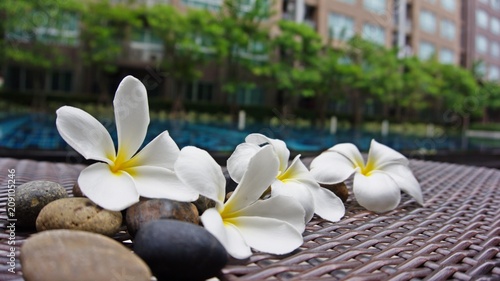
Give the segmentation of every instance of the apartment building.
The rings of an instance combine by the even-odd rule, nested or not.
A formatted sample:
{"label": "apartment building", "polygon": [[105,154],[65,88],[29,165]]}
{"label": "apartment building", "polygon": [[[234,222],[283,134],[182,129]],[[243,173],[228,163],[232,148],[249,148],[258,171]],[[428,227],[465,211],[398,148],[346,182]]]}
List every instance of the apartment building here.
{"label": "apartment building", "polygon": [[[484,77],[490,80],[500,80],[500,0],[478,0],[474,1],[462,0],[462,29],[461,52],[461,64],[468,68],[477,67],[477,71],[484,75]],[[475,66],[476,62],[480,63]]]}
{"label": "apartment building", "polygon": [[[481,59],[485,62],[481,67],[487,77],[496,81],[500,76],[500,0],[276,0],[270,9],[274,9],[274,16],[267,21],[266,25],[272,27],[274,22],[281,19],[297,21],[313,27],[325,40],[333,39],[334,43],[341,44],[356,34],[372,42],[388,47],[394,46],[400,48],[400,56],[416,55],[422,59],[428,59],[434,56],[442,63],[460,64],[470,68],[475,60]],[[124,44],[126,50],[119,62],[120,73],[111,78],[118,81],[120,76],[124,73],[147,76],[158,78],[159,64],[163,56],[163,45],[148,29],[135,31],[130,41]],[[61,70],[54,70],[47,74],[43,88],[47,91],[74,92],[94,92],[91,74],[85,74],[79,64],[75,63]],[[217,72],[207,68],[202,79],[187,86],[184,95],[186,99],[193,101],[224,102],[224,98],[217,93],[221,91],[216,88]],[[10,65],[6,67],[6,87],[15,90],[28,91],[34,88],[30,83],[30,70],[22,66]],[[148,5],[163,4],[170,4],[182,10],[189,8],[197,8],[218,11],[225,0],[141,0]],[[272,105],[274,101],[264,90],[257,87],[253,89],[243,89],[236,94],[237,103],[251,105],[265,104]],[[78,50],[78,16],[71,16],[65,33],[68,40],[61,45],[73,53],[72,57],[76,57]],[[163,94],[169,89],[164,84],[151,90],[151,94],[171,97],[172,93]],[[39,33],[41,38],[55,32],[41,26]],[[254,0],[247,0],[249,7]]]}
{"label": "apartment building", "polygon": [[442,63],[459,64],[460,51],[460,20],[461,12],[459,0],[281,0],[285,3],[293,3],[293,9],[302,2],[305,7],[303,10],[304,22],[314,26],[324,38],[332,38],[336,41],[344,41],[349,39],[357,33],[363,38],[378,44],[389,47],[394,46],[400,49],[400,55],[416,55],[425,60],[435,55]]}
{"label": "apartment building", "polygon": [[399,5],[406,5],[405,13],[405,26],[403,31],[398,28],[398,32],[404,32],[405,41],[405,45],[409,53],[417,56],[422,59],[427,59],[434,56],[442,63],[459,64],[460,50],[460,33],[461,21],[460,17],[461,13],[460,5],[460,1],[456,0],[401,0],[397,1]]}
{"label": "apartment building", "polygon": [[282,8],[280,12],[281,18],[293,20],[307,24],[315,28],[320,35],[326,40],[332,38],[336,44],[348,40],[356,34],[360,34],[365,39],[381,45],[389,47],[392,43],[392,1],[386,0],[280,0]]}

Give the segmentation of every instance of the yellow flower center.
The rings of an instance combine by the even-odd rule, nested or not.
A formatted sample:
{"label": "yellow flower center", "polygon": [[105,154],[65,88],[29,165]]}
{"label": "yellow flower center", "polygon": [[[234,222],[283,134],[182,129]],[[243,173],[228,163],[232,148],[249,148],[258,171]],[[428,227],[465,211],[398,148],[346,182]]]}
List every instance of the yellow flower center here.
{"label": "yellow flower center", "polygon": [[119,153],[115,160],[114,160],[112,165],[110,165],[110,169],[113,173],[117,173],[131,166],[131,161],[133,159],[126,159],[126,158],[122,156],[124,155]]}
{"label": "yellow flower center", "polygon": [[[366,165],[361,165],[357,166],[360,168],[361,175],[362,174],[366,176],[370,176],[373,171],[376,170],[373,162],[372,161],[368,161]],[[361,164],[363,164],[362,162]]]}

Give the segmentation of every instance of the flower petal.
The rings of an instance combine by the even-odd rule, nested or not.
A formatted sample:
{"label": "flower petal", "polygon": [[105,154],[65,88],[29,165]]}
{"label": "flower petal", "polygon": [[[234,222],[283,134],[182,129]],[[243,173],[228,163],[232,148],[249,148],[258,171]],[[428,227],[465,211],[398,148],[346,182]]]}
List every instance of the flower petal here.
{"label": "flower petal", "polygon": [[265,217],[284,221],[290,224],[301,234],[305,229],[304,215],[304,210],[301,204],[296,200],[288,196],[276,195],[264,200],[259,200],[242,210],[237,214],[242,216]]}
{"label": "flower petal", "polygon": [[225,197],[225,188],[226,180],[222,172],[221,168],[211,156],[204,150],[191,146],[186,146],[180,151],[179,156],[175,164],[175,172],[177,176],[182,182],[202,195],[217,202],[220,206],[223,204]]}
{"label": "flower petal", "polygon": [[316,181],[310,172],[300,159],[300,155],[297,155],[294,159],[291,164],[285,171],[280,174],[278,178],[282,180],[290,180],[294,179],[301,180],[307,180]]}
{"label": "flower petal", "polygon": [[239,231],[232,225],[224,223],[219,213],[213,208],[212,208],[205,211],[200,217],[200,219],[206,229],[219,240],[229,254],[235,258],[242,259],[250,257],[252,254],[250,247],[247,245]]}
{"label": "flower petal", "polygon": [[224,209],[228,214],[239,210],[253,203],[260,198],[264,192],[273,182],[276,178],[278,171],[279,162],[271,146],[265,146],[256,153],[250,160],[247,170],[243,176],[241,181],[231,196],[225,204]]}
{"label": "flower petal", "polygon": [[317,182],[324,184],[334,184],[339,183],[344,181],[352,175],[358,168],[354,165],[352,161],[345,156],[335,151],[328,150],[324,152],[318,156],[311,162],[310,167],[310,172]]}
{"label": "flower petal", "polygon": [[113,142],[108,132],[102,124],[88,113],[80,109],[68,106],[63,106],[56,111],[57,116],[56,123],[57,130],[63,139],[72,147],[86,159],[91,159],[105,162],[111,164],[115,157],[115,150]]}
{"label": "flower petal", "polygon": [[273,146],[275,152],[278,156],[280,165],[279,168],[280,173],[283,173],[286,169],[288,165],[288,161],[290,156],[290,151],[288,150],[285,142],[281,140],[277,139],[271,139],[261,134],[249,134],[244,140],[248,143],[252,143],[257,145],[261,145],[267,143]]}
{"label": "flower petal", "polygon": [[120,159],[127,160],[131,158],[138,150],[145,139],[147,128],[149,124],[149,109],[146,88],[139,80],[131,76],[126,76],[121,82],[117,89],[113,103],[114,107],[118,141],[118,151],[117,155]]}
{"label": "flower petal", "polygon": [[342,155],[347,158],[351,162],[354,167],[358,167],[362,169],[364,168],[364,162],[363,158],[361,154],[356,146],[350,143],[342,143],[334,146],[327,150],[328,151],[333,151],[338,153]]}
{"label": "flower petal", "polygon": [[395,163],[404,165],[408,165],[409,162],[407,158],[398,152],[387,146],[379,143],[372,139],[370,147],[367,161],[367,165],[377,170],[382,169],[386,165],[395,164]]}
{"label": "flower petal", "polygon": [[237,146],[235,150],[227,160],[227,168],[230,176],[236,183],[240,182],[248,166],[250,159],[262,148],[257,145],[252,143],[242,143]]}
{"label": "flower petal", "polygon": [[387,165],[383,167],[382,171],[387,173],[394,180],[400,189],[401,189],[405,192],[411,196],[421,205],[423,205],[423,197],[420,185],[415,177],[409,167],[402,165],[396,164],[391,165]]}
{"label": "flower petal", "polygon": [[310,221],[313,216],[315,211],[314,200],[313,196],[311,192],[307,186],[299,182],[295,181],[289,181],[283,182],[276,180],[272,185],[271,194],[273,199],[275,196],[282,197],[291,197],[299,202],[304,212],[303,220],[302,223],[306,223]]}
{"label": "flower petal", "polygon": [[105,209],[116,211],[120,211],[130,206],[139,201],[139,195],[135,187],[135,184],[130,175],[125,172],[112,173],[108,165],[104,163],[96,163],[82,170],[78,179],[78,184],[82,191],[91,201]]}
{"label": "flower petal", "polygon": [[126,165],[130,167],[137,166],[152,166],[166,168],[172,170],[174,169],[174,164],[178,157],[180,151],[177,145],[174,141],[169,135],[168,131],[164,131],[149,143],[130,160]]}
{"label": "flower petal", "polygon": [[140,166],[137,167],[126,169],[126,172],[130,174],[134,179],[137,190],[142,197],[153,198],[165,198],[167,199],[185,202],[190,202],[195,201],[198,197],[198,193],[181,182],[177,177],[174,172],[168,169],[164,168],[149,166]]}
{"label": "flower petal", "polygon": [[311,190],[314,201],[315,213],[324,219],[328,220],[332,222],[336,222],[340,220],[345,214],[345,207],[342,201],[339,197],[329,190],[319,187]]}
{"label": "flower petal", "polygon": [[247,244],[251,247],[259,251],[274,254],[286,254],[291,252],[303,244],[303,236],[292,225],[284,221],[271,218],[261,217],[238,217],[225,220],[237,227]]}
{"label": "flower petal", "polygon": [[356,199],[359,204],[367,209],[378,213],[382,213],[394,209],[399,204],[401,195],[400,190],[396,184],[391,178],[391,177],[384,173],[375,171],[369,176],[365,176],[360,173],[355,174],[353,186],[353,192]]}

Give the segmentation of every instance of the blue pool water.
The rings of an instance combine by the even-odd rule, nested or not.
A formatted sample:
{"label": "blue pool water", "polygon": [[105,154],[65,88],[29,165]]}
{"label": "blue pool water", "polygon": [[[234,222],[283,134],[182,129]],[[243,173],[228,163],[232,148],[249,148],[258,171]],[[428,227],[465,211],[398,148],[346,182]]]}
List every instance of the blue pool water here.
{"label": "blue pool water", "polygon": [[[176,121],[168,121],[152,120],[149,126],[145,144],[167,129],[180,148],[189,145],[193,145],[212,152],[232,152],[237,145],[243,142],[245,137],[250,133],[261,133],[270,137],[284,140],[290,150],[297,152],[320,152],[338,143],[347,142],[355,143],[363,152],[368,150],[371,139],[375,139],[399,151],[406,151],[422,149],[455,151],[461,149],[461,142],[459,138],[432,139],[416,138],[411,136],[393,135],[383,138],[378,134],[364,132],[355,134],[351,131],[340,131],[334,135],[330,134],[326,131],[307,129],[294,129],[282,126],[274,127],[267,125],[251,125],[243,131],[238,131],[235,125],[207,124]],[[0,148],[14,149],[65,150],[71,150],[60,136],[55,126],[55,115],[29,114],[4,116],[0,120]],[[112,136],[116,144],[116,129],[112,120],[101,120]],[[469,144],[467,149],[475,149],[474,144]]]}

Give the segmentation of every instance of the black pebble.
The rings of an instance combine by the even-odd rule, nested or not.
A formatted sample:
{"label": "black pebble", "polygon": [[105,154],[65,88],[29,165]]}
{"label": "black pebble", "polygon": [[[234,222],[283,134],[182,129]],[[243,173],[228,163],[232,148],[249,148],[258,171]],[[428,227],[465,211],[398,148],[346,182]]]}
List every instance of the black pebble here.
{"label": "black pebble", "polygon": [[202,227],[191,223],[169,219],[152,221],[139,229],[134,240],[134,252],[144,260],[149,266],[153,273],[159,281],[170,280],[204,280],[216,276],[226,264],[228,260],[227,252],[220,242],[210,233]]}

